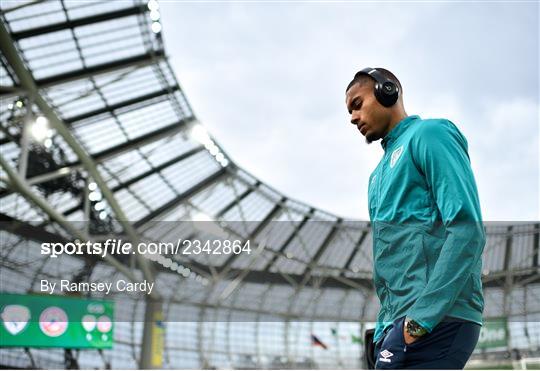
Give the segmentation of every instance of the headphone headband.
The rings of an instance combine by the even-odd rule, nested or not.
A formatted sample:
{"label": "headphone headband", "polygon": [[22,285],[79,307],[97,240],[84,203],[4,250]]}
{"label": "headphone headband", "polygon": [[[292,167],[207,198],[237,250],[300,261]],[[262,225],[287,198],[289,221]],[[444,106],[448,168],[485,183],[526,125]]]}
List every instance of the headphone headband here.
{"label": "headphone headband", "polygon": [[389,107],[395,104],[400,94],[400,90],[396,83],[389,79],[384,76],[381,72],[376,69],[369,67],[367,67],[356,73],[354,77],[355,79],[361,75],[365,75],[369,76],[375,80],[375,86],[374,93],[379,103],[386,107]]}
{"label": "headphone headband", "polygon": [[383,76],[378,70],[370,67],[367,67],[356,73],[355,78],[360,75],[367,75],[371,77],[377,82],[381,83],[381,84],[388,80],[388,79]]}

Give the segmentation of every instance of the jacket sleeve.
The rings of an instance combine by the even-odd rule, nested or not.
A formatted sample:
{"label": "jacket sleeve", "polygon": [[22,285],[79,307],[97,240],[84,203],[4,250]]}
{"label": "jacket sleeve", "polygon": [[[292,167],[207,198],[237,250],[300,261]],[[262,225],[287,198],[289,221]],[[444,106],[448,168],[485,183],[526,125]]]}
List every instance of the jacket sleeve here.
{"label": "jacket sleeve", "polygon": [[418,298],[407,312],[407,316],[415,321],[430,332],[439,323],[454,304],[456,299],[464,287],[473,269],[481,257],[485,243],[485,233],[482,221],[477,189],[467,151],[467,141],[454,124],[446,120],[431,120],[423,122],[414,143],[413,155],[417,166],[424,175],[436,205],[446,232],[446,238],[427,284]]}

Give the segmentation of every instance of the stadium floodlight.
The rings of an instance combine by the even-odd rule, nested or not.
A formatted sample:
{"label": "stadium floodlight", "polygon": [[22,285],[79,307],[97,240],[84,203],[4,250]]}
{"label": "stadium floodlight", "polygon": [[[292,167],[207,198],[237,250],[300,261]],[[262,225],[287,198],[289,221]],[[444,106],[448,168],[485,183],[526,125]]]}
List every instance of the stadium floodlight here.
{"label": "stadium floodlight", "polygon": [[160,23],[158,22],[153,22],[151,26],[152,31],[157,34],[157,33],[161,32],[162,27]]}
{"label": "stadium floodlight", "polygon": [[203,126],[199,124],[195,124],[192,128],[190,133],[191,137],[202,144],[206,146],[210,146],[213,142],[204,126]]}
{"label": "stadium floodlight", "polygon": [[217,151],[214,150],[215,152],[214,157],[215,155],[215,154],[219,153],[219,147],[210,139],[208,143],[205,146],[205,148],[209,151],[213,150],[212,149],[213,148],[217,149]]}
{"label": "stadium floodlight", "polygon": [[161,264],[159,265],[164,265],[165,260],[166,258],[162,255],[159,253],[154,254],[156,255],[156,259],[155,259],[157,263]]}
{"label": "stadium floodlight", "polygon": [[210,216],[202,212],[197,212],[193,217],[192,221],[200,221],[207,222],[214,221]]}
{"label": "stadium floodlight", "polygon": [[149,10],[152,11],[154,11],[159,9],[159,5],[157,1],[155,0],[150,0],[147,5]]}
{"label": "stadium floodlight", "polygon": [[199,142],[205,146],[205,147],[216,159],[221,165],[223,167],[228,166],[229,162],[225,157],[225,155],[221,152],[219,148],[210,137],[206,129],[200,124],[196,124],[191,127],[190,136],[195,140]]}
{"label": "stadium floodlight", "polygon": [[160,18],[160,14],[158,10],[152,10],[150,13],[150,17],[152,21],[158,21]]}
{"label": "stadium floodlight", "polygon": [[216,156],[219,152],[219,148],[214,144],[212,144],[209,149],[209,152],[214,156]]}
{"label": "stadium floodlight", "polygon": [[92,191],[91,193],[90,191],[89,197],[90,201],[100,201],[102,198],[102,196],[100,192],[98,191]]}
{"label": "stadium floodlight", "polygon": [[145,251],[144,257],[152,261],[157,261],[159,255],[157,254],[152,253],[147,250]]}
{"label": "stadium floodlight", "polygon": [[32,136],[37,142],[42,143],[48,138],[52,137],[52,132],[48,125],[48,120],[43,116],[38,116],[35,121],[36,122],[31,123],[30,130]]}
{"label": "stadium floodlight", "polygon": [[106,205],[104,201],[99,201],[101,202],[97,202],[94,207],[96,211],[104,210]]}
{"label": "stadium floodlight", "polygon": [[108,214],[104,211],[101,211],[99,215],[99,217],[101,220],[105,220],[106,219]]}
{"label": "stadium floodlight", "polygon": [[91,191],[95,191],[97,188],[97,184],[94,182],[92,182],[88,184],[88,189]]}

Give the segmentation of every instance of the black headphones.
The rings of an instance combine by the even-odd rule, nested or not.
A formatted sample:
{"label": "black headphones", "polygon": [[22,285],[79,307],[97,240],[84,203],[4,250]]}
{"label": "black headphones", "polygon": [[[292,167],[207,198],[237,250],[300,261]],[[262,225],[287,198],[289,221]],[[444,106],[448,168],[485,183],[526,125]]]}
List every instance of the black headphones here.
{"label": "black headphones", "polygon": [[354,79],[361,75],[367,75],[374,79],[375,83],[374,94],[378,102],[385,107],[389,107],[393,105],[397,102],[400,92],[399,87],[392,81],[387,78],[380,72],[376,69],[368,67],[363,69],[355,74]]}

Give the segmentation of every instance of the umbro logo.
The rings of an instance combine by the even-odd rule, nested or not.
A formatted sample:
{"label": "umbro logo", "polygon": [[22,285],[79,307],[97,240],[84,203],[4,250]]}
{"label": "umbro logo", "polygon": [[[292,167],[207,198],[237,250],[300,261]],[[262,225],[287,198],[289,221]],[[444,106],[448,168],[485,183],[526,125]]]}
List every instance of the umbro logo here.
{"label": "umbro logo", "polygon": [[390,167],[393,168],[399,159],[403,152],[403,145],[398,148],[392,153],[390,163]]}
{"label": "umbro logo", "polygon": [[392,353],[386,349],[381,352],[380,351],[380,356],[382,356],[382,358],[379,358],[379,361],[384,362],[390,363],[391,361],[389,358],[393,356],[393,353]]}

